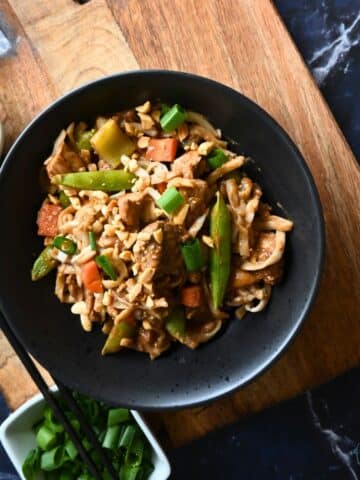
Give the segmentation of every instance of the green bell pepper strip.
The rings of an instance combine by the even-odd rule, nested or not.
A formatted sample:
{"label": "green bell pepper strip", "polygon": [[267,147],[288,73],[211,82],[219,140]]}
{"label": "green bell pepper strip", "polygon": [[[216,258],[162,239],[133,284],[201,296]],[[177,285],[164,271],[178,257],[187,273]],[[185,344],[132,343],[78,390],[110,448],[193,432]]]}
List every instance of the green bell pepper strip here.
{"label": "green bell pepper strip", "polygon": [[219,148],[214,148],[211,153],[207,156],[207,162],[209,166],[212,170],[214,170],[220,167],[229,160],[226,154]]}
{"label": "green bell pepper strip", "polygon": [[63,252],[69,255],[73,255],[76,251],[77,250],[77,246],[75,242],[68,238],[63,236],[56,236],[53,242],[53,246],[57,248]]}
{"label": "green bell pepper strip", "polygon": [[94,232],[92,231],[90,231],[89,234],[89,241],[91,249],[91,250],[95,251],[97,250],[96,237]]}
{"label": "green bell pepper strip", "polygon": [[32,268],[31,275],[32,280],[35,281],[39,280],[48,274],[48,273],[55,268],[58,262],[52,255],[53,246],[47,246],[40,254],[34,263]]}
{"label": "green bell pepper strip", "polygon": [[136,327],[124,321],[114,325],[108,336],[101,353],[104,355],[110,353],[114,353],[118,352],[121,348],[120,343],[121,339],[126,338],[131,338],[135,336],[136,332]]}
{"label": "green bell pepper strip", "polygon": [[66,195],[64,191],[60,191],[59,196],[59,200],[61,207],[65,209],[66,208],[71,204],[69,197]]}
{"label": "green bell pepper strip", "polygon": [[92,137],[93,137],[95,133],[94,129],[90,130],[86,130],[82,132],[77,134],[77,136],[75,133],[75,140],[78,150],[91,150],[92,147],[90,141]]}
{"label": "green bell pepper strip", "polygon": [[166,321],[165,328],[174,338],[183,337],[185,333],[186,323],[184,311],[183,307],[178,306],[173,309],[168,317]]}
{"label": "green bell pepper strip", "polygon": [[210,219],[210,235],[214,242],[214,248],[210,249],[210,288],[213,306],[216,310],[220,307],[223,301],[230,275],[231,255],[231,215],[219,190],[216,194],[217,200],[211,212]]}
{"label": "green bell pepper strip", "polygon": [[100,255],[95,258],[95,260],[97,264],[111,280],[115,281],[117,279],[118,275],[114,268],[109,259],[106,255]]}
{"label": "green bell pepper strip", "polygon": [[53,178],[53,183],[80,190],[97,190],[107,192],[115,192],[130,189],[135,178],[133,174],[124,170],[103,170],[99,171],[78,172],[55,175]]}

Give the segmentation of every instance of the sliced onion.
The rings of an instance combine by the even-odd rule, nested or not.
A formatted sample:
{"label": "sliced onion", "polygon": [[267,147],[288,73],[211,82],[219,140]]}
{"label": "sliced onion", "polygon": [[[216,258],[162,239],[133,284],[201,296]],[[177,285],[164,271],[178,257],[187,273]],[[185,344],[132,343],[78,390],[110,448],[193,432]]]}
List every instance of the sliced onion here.
{"label": "sliced onion", "polygon": [[281,231],[276,231],[275,238],[275,248],[271,254],[266,260],[257,262],[252,262],[251,259],[244,262],[241,266],[242,270],[252,271],[261,270],[265,268],[278,262],[282,257],[285,248],[286,240],[286,234]]}
{"label": "sliced onion", "polygon": [[263,218],[256,219],[254,223],[254,227],[258,230],[263,230],[267,231],[276,230],[280,231],[285,232],[291,231],[293,227],[293,222],[289,220],[279,216],[274,215],[270,215],[270,216]]}
{"label": "sliced onion", "polygon": [[238,156],[228,161],[221,166],[215,170],[207,177],[207,181],[209,185],[210,185],[214,184],[217,180],[226,174],[244,165],[245,161],[245,157],[243,156]]}
{"label": "sliced onion", "polygon": [[188,111],[187,121],[189,122],[196,123],[200,125],[210,132],[215,137],[219,138],[218,132],[217,131],[209,121],[202,115],[196,112],[190,111]]}
{"label": "sliced onion", "polygon": [[188,230],[188,232],[192,237],[196,237],[199,232],[203,226],[206,220],[207,216],[209,212],[209,209],[207,209],[204,214],[197,218]]}
{"label": "sliced onion", "polygon": [[262,311],[265,308],[269,301],[271,294],[271,288],[269,285],[265,285],[263,289],[263,297],[256,306],[252,307],[249,305],[245,305],[245,310],[254,313]]}

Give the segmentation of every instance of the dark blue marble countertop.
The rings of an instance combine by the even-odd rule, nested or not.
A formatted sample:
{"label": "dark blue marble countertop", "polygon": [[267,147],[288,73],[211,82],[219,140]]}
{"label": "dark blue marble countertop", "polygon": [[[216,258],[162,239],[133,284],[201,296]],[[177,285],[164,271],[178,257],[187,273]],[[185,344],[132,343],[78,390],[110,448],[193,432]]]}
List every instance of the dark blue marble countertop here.
{"label": "dark blue marble countertop", "polygon": [[355,369],[330,383],[313,391],[260,413],[246,420],[213,432],[200,440],[170,452],[170,458],[173,470],[172,480],[190,479],[263,480],[355,480],[360,478],[360,369]]}
{"label": "dark blue marble countertop", "polygon": [[[352,480],[360,478],[360,369],[355,369],[326,385],[283,404],[263,412],[246,420],[214,432],[200,440],[169,453],[173,469],[172,478],[178,480],[188,479],[267,480]],[[323,93],[354,152],[360,159],[360,0],[275,0],[275,4]],[[14,480],[18,478],[0,447],[0,480]],[[9,414],[7,408],[0,396],[0,422]]]}
{"label": "dark blue marble countertop", "polygon": [[339,125],[358,159],[360,159],[360,0],[274,0],[279,11],[299,50],[313,74]]}

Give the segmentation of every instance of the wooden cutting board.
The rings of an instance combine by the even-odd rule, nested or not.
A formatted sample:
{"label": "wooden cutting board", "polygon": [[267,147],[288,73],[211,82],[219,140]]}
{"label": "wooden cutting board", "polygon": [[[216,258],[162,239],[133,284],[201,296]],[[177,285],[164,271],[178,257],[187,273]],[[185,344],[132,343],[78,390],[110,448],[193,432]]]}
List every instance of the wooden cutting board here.
{"label": "wooden cutting board", "polygon": [[[109,0],[91,0],[83,6],[68,0],[0,0],[0,17],[14,40],[13,55],[0,60],[0,119],[6,122],[7,148],[30,119],[57,96],[83,83],[110,73],[141,68],[176,69],[205,75],[235,88],[257,102],[279,122],[298,145],[314,176],[323,204],[327,233],[327,259],[320,293],[310,316],[294,343],[276,364],[253,383],[235,394],[205,407],[185,411],[162,413],[157,416],[167,430],[173,445],[179,445],[224,424],[293,396],[359,364],[360,354],[360,208],[360,178],[359,169],[353,156],[318,89],[270,0]],[[5,340],[0,338],[0,386],[11,407],[16,407],[35,392],[35,388]]]}

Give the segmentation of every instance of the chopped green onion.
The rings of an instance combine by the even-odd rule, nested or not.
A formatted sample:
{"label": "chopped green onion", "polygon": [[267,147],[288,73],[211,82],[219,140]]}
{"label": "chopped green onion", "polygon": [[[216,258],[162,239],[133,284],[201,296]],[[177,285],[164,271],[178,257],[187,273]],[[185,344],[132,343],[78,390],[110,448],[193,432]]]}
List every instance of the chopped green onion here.
{"label": "chopped green onion", "polygon": [[63,469],[59,474],[59,480],[74,480],[76,475],[68,469]]}
{"label": "chopped green onion", "polygon": [[186,321],[183,307],[178,306],[173,309],[167,319],[165,326],[167,330],[172,336],[176,338],[184,336],[185,332]]}
{"label": "chopped green onion", "polygon": [[114,268],[109,259],[106,255],[98,255],[95,260],[98,266],[104,271],[106,275],[110,277],[110,279],[114,281],[116,280],[118,276]]}
{"label": "chopped green onion", "polygon": [[65,460],[64,449],[62,446],[58,446],[50,450],[45,452],[41,455],[40,464],[42,470],[48,471],[52,471],[61,467]]}
{"label": "chopped green onion", "polygon": [[75,242],[68,238],[63,236],[56,236],[53,242],[54,247],[69,255],[73,255],[76,251],[77,250],[77,246]]}
{"label": "chopped green onion", "polygon": [[83,442],[81,442],[83,446],[86,451],[90,451],[92,447],[92,445],[90,441],[85,437],[82,441]]}
{"label": "chopped green onion", "polygon": [[[154,468],[151,462],[147,461],[142,464],[143,477],[142,475],[143,480],[144,479],[148,479],[150,476],[154,469]],[[148,450],[146,449],[145,449],[144,453]]]}
{"label": "chopped green onion", "polygon": [[144,478],[142,475],[142,471],[141,467],[134,467],[130,465],[125,464],[121,466],[120,475],[121,480],[139,480],[140,478]]}
{"label": "chopped green onion", "polygon": [[[140,480],[147,480],[153,470],[151,459],[152,455],[152,449],[143,433],[136,424],[129,411],[122,408],[111,408],[102,403],[74,392],[73,397],[81,409],[87,421],[92,425],[94,432],[98,438],[115,470],[121,479]],[[60,429],[52,410],[47,406],[43,411],[42,419],[35,424],[38,429],[37,435],[40,440],[40,446],[30,452],[23,464],[23,472],[26,480],[36,480],[40,478],[47,480],[93,480],[87,468],[81,460],[77,449],[66,433]],[[79,420],[75,416],[60,399],[61,404],[68,419],[77,432],[82,444],[101,474],[103,480],[111,480],[111,476],[104,467],[101,456],[96,450],[92,449],[92,445],[83,434],[80,428]]]}
{"label": "chopped green onion", "polygon": [[196,272],[202,269],[205,265],[205,261],[202,248],[200,241],[197,238],[187,242],[181,246],[181,250],[182,254],[186,267],[189,272]]}
{"label": "chopped green onion", "polygon": [[57,433],[55,432],[50,428],[46,425],[44,424],[38,431],[36,437],[36,441],[38,446],[43,450],[48,450],[55,446],[57,442],[58,436],[57,438]]}
{"label": "chopped green onion", "polygon": [[211,153],[207,156],[207,162],[209,166],[212,170],[214,170],[220,167],[229,160],[228,159],[228,158],[224,151],[219,148],[214,148]]}
{"label": "chopped green onion", "polygon": [[70,423],[72,427],[76,432],[77,433],[81,432],[80,431],[80,423],[78,419],[74,418],[70,420]]}
{"label": "chopped green onion", "polygon": [[135,435],[137,431],[137,428],[133,425],[128,425],[125,429],[120,438],[119,445],[119,447],[126,450],[127,451],[130,447]]}
{"label": "chopped green onion", "polygon": [[93,477],[87,472],[83,472],[78,478],[77,480],[93,480]]}
{"label": "chopped green onion", "polygon": [[66,195],[64,191],[60,191],[59,196],[59,200],[61,207],[65,209],[66,208],[71,204],[69,197]]}
{"label": "chopped green onion", "polygon": [[178,210],[182,206],[185,201],[184,197],[181,194],[175,187],[169,187],[156,201],[157,205],[165,211],[166,213],[170,214]]}
{"label": "chopped green onion", "polygon": [[184,122],[187,118],[187,112],[179,104],[175,104],[160,118],[160,122],[161,126],[164,131],[169,132],[174,130]]}
{"label": "chopped green onion", "polygon": [[120,433],[122,428],[118,425],[113,425],[115,426],[112,426],[107,429],[105,437],[102,444],[103,448],[111,449],[111,450],[116,448],[119,442]]}
{"label": "chopped green onion", "polygon": [[131,465],[135,467],[141,465],[144,450],[145,442],[144,438],[140,436],[135,436],[135,437],[132,442],[130,447],[127,451],[125,459],[125,463]]}
{"label": "chopped green onion", "polygon": [[58,480],[58,471],[50,471],[48,472],[44,471],[43,474],[44,479],[47,480]]}
{"label": "chopped green onion", "polygon": [[77,457],[78,453],[78,451],[73,442],[69,439],[64,444],[65,451],[71,460],[73,460]]}
{"label": "chopped green onion", "polygon": [[63,426],[57,422],[54,416],[53,410],[48,406],[47,406],[44,411],[45,425],[49,428],[56,433],[62,433],[64,430]]}
{"label": "chopped green onion", "polygon": [[91,249],[91,250],[96,251],[97,249],[96,237],[94,232],[92,231],[90,231],[89,234],[89,241]]}
{"label": "chopped green onion", "polygon": [[23,462],[22,470],[23,474],[26,479],[27,480],[35,480],[40,463],[40,450],[41,449],[37,448],[30,451],[25,459],[24,464]]}
{"label": "chopped green onion", "polygon": [[128,410],[124,408],[117,408],[115,409],[110,409],[108,413],[108,418],[107,423],[108,427],[109,427],[120,424],[130,419],[130,415],[129,410]]}
{"label": "chopped green onion", "polygon": [[104,439],[106,434],[106,430],[104,430],[102,431],[98,434],[98,440],[100,444],[101,442],[101,445]]}

